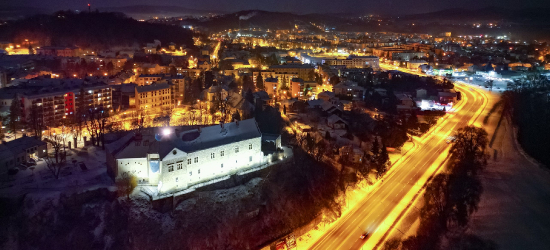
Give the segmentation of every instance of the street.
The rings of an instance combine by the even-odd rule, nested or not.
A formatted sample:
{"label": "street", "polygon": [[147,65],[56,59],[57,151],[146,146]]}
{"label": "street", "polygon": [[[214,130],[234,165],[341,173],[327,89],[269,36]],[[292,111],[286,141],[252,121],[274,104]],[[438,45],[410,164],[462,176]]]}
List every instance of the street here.
{"label": "street", "polygon": [[[436,127],[420,139],[421,143],[417,149],[410,152],[405,156],[405,160],[393,166],[392,170],[384,177],[384,181],[347,214],[336,222],[331,229],[313,245],[311,249],[360,249],[365,245],[366,250],[372,248],[379,242],[375,239],[381,239],[393,221],[387,219],[390,215],[394,216],[402,211],[393,211],[401,201],[409,202],[413,197],[408,194],[412,187],[421,187],[424,183],[419,181],[425,181],[422,177],[429,171],[437,170],[431,166],[442,154],[446,154],[446,149],[450,146],[443,140],[457,129],[473,123],[480,115],[484,109],[488,109],[486,97],[476,90],[466,87],[456,86],[463,94],[463,100],[456,106],[456,112],[447,115],[445,121],[440,121]],[[362,240],[358,237],[367,231],[372,235],[366,240]]]}

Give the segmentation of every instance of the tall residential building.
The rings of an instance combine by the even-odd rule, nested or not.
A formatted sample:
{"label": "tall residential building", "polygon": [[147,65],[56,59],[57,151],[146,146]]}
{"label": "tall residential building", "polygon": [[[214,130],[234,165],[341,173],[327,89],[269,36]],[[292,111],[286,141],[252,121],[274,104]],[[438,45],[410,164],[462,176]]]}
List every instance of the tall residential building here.
{"label": "tall residential building", "polygon": [[37,109],[38,121],[46,126],[59,126],[63,121],[76,113],[78,108],[83,107],[89,110],[106,110],[110,111],[112,108],[112,87],[103,82],[94,80],[70,79],[55,79],[43,78],[41,79],[35,79],[24,82],[17,86],[0,89],[0,102],[5,106],[11,105],[11,103],[15,98],[22,103],[22,120],[28,119],[33,107]]}
{"label": "tall residential building", "polygon": [[[313,80],[314,75],[314,71],[315,69],[313,65],[307,64],[289,64],[287,65],[274,65],[269,67],[269,71],[272,72],[274,77],[278,74],[282,76],[283,75],[291,75],[295,77],[295,78],[299,78],[303,79],[307,81]],[[291,78],[290,77],[289,82]]]}
{"label": "tall residential building", "polygon": [[172,108],[172,101],[171,88],[170,84],[166,83],[157,83],[152,85],[142,86],[138,86],[135,90],[136,106],[138,110],[147,114],[156,114],[160,113],[167,112]]}
{"label": "tall residential building", "polygon": [[379,58],[376,56],[350,56],[346,59],[331,59],[325,60],[326,64],[329,65],[333,66],[342,65],[347,67],[345,68],[371,68],[374,70],[378,70],[379,68]]}

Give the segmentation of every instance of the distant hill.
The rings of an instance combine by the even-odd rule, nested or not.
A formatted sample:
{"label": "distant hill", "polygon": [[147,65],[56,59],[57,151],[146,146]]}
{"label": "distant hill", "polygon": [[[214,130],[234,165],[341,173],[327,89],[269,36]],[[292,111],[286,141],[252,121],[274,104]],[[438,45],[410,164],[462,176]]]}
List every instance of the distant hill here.
{"label": "distant hill", "polygon": [[246,10],[228,14],[220,15],[216,17],[205,20],[186,20],[188,23],[205,27],[213,31],[217,31],[229,29],[234,29],[239,27],[244,28],[285,29],[291,29],[296,24],[308,26],[313,30],[317,29],[311,23],[322,24],[332,27],[340,27],[343,31],[342,26],[354,26],[360,29],[363,24],[352,21],[340,16],[336,16],[332,14],[307,14],[303,15],[284,12],[274,12],[259,10]]}
{"label": "distant hill", "polygon": [[166,6],[144,5],[131,5],[133,6],[113,7],[102,7],[98,8],[99,11],[106,12],[121,12],[131,17],[139,19],[149,19],[153,17],[173,17],[188,16],[190,15],[195,16],[206,15],[212,13],[220,14],[222,12],[217,12],[202,10],[190,9],[185,7],[177,6]]}
{"label": "distant hill", "polygon": [[141,22],[128,17],[121,13],[89,12],[78,13],[63,11],[50,15],[38,15],[15,21],[10,22],[6,25],[0,25],[0,40],[4,40],[20,42],[26,39],[45,42],[50,41],[53,46],[70,46],[74,45],[85,48],[108,48],[114,46],[130,46],[137,43],[139,45],[158,39],[164,44],[173,42],[179,45],[185,45],[193,48],[192,32],[179,26]]}
{"label": "distant hill", "polygon": [[449,20],[462,21],[496,21],[503,20],[511,22],[530,23],[543,23],[550,24],[550,9],[543,8],[533,9],[514,9],[514,10],[496,7],[490,7],[474,10],[470,10],[458,8],[448,9],[435,12],[409,15],[400,17],[401,21],[410,21],[414,20],[425,21]]}
{"label": "distant hill", "polygon": [[13,20],[22,18],[38,14],[48,14],[52,12],[52,11],[46,9],[30,7],[14,6],[10,6],[0,5],[0,20]]}

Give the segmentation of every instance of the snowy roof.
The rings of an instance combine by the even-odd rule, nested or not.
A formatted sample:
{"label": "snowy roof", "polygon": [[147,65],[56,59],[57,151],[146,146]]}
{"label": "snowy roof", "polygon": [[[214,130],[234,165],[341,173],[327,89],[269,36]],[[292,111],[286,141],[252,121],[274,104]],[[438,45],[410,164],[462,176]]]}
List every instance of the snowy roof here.
{"label": "snowy roof", "polygon": [[271,99],[267,93],[268,92],[266,92],[262,90],[263,91],[260,91],[253,93],[253,96],[256,98],[263,100],[269,100]]}
{"label": "snowy roof", "polygon": [[288,64],[286,65],[273,65],[268,68],[273,69],[290,68],[299,68],[310,69],[314,69],[313,65],[309,64]]}
{"label": "snowy roof", "polygon": [[333,98],[335,97],[335,93],[333,92],[328,91],[325,91],[321,92],[317,95],[318,97],[324,95],[328,96],[329,98]]}
{"label": "snowy roof", "polygon": [[314,107],[319,106],[323,104],[324,100],[320,99],[316,99],[318,100],[311,100],[307,101],[308,105],[313,108]]}
{"label": "snowy roof", "polygon": [[321,105],[321,109],[322,107],[323,111],[327,111],[334,108],[336,109],[340,109],[339,108],[338,106],[333,104],[330,102],[324,101]]}
{"label": "snowy roof", "polygon": [[37,139],[33,137],[24,136],[22,137],[2,144],[6,146],[7,150],[11,151],[14,154],[18,154],[24,152],[25,152],[26,149],[37,146],[42,146],[48,144],[45,142]]}
{"label": "snowy roof", "polygon": [[136,91],[139,93],[154,91],[163,89],[167,89],[171,86],[167,83],[156,83],[158,84],[153,84],[149,85],[141,86],[136,87]]}
{"label": "snowy roof", "polygon": [[327,122],[330,124],[334,124],[338,122],[343,122],[341,123],[347,124],[343,119],[338,116],[333,114],[332,116],[331,114],[331,116],[327,118]]}
{"label": "snowy roof", "polygon": [[[157,133],[149,134],[144,134],[139,145],[131,143],[117,154],[115,158],[144,158],[149,154],[158,153],[161,159],[163,158],[175,149],[178,149],[184,152],[189,153],[219,146],[250,139],[255,138],[261,138],[262,135],[254,118],[246,120],[224,124],[223,128],[219,125],[210,126],[199,129],[194,129],[181,132],[173,132],[167,135],[161,135]],[[144,146],[145,140],[149,142]],[[156,132],[160,132],[158,129]]]}
{"label": "snowy roof", "polygon": [[[250,139],[261,137],[261,133],[254,118],[250,119],[224,124],[222,129],[220,125],[216,125],[203,128],[200,130],[194,130],[183,132],[177,135],[170,134],[174,136],[166,139],[164,138],[160,141],[155,143],[159,143],[159,148],[158,152],[161,158],[165,156],[175,148],[177,148],[188,153],[219,146]],[[189,141],[182,140],[182,138],[185,134],[196,133],[199,133],[198,137]]]}

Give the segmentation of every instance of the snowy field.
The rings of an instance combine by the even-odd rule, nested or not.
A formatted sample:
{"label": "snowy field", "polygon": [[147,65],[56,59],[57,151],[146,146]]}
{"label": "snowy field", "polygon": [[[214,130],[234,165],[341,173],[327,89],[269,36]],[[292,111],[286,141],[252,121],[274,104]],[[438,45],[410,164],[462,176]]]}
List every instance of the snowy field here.
{"label": "snowy field", "polygon": [[[100,148],[88,146],[83,148],[73,149],[67,149],[67,161],[66,166],[62,169],[58,179],[55,178],[51,171],[47,168],[44,160],[39,160],[35,166],[24,168],[20,168],[16,175],[5,178],[0,181],[0,197],[15,197],[26,193],[51,191],[53,192],[62,191],[65,193],[79,192],[91,188],[112,186],[114,184],[106,172],[105,157],[105,152]],[[84,164],[82,168],[80,162]]]}
{"label": "snowy field", "polygon": [[[550,243],[550,217],[548,213],[550,209],[550,171],[546,166],[540,166],[523,154],[513,135],[513,127],[504,119],[498,130],[490,151],[491,158],[487,167],[480,175],[484,188],[479,205],[479,210],[471,216],[469,227],[470,232],[481,237],[495,242],[502,250],[525,249],[549,249]],[[496,124],[499,116],[493,115],[488,124]],[[492,136],[494,129],[488,129],[489,135]]]}

